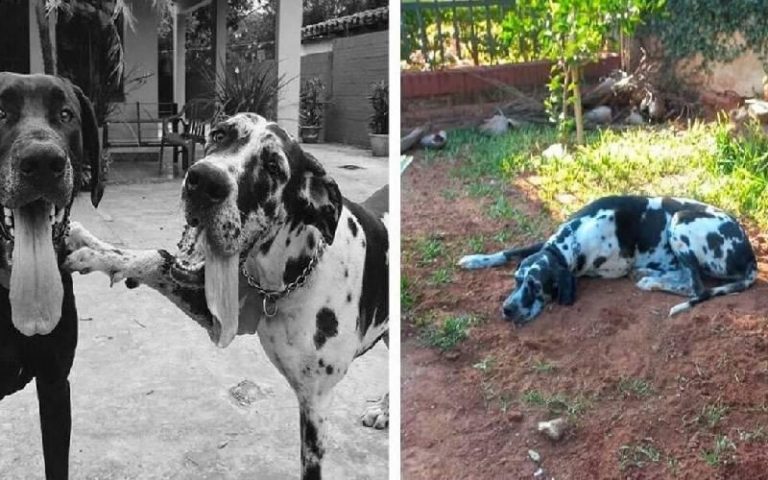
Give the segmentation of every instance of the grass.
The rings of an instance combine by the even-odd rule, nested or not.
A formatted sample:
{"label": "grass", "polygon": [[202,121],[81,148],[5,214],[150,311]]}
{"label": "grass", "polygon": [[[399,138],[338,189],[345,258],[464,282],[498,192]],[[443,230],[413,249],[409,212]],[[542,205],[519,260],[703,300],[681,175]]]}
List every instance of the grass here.
{"label": "grass", "polygon": [[718,401],[712,404],[708,404],[703,407],[701,413],[696,418],[696,423],[706,426],[710,429],[714,429],[728,414],[728,406],[724,405],[718,400]]}
{"label": "grass", "polygon": [[433,271],[430,279],[430,283],[437,286],[447,284],[451,282],[453,277],[453,269],[449,267],[442,267]]}
{"label": "grass", "polygon": [[469,237],[467,241],[468,253],[480,253],[484,251],[485,239],[484,235],[474,235]]}
{"label": "grass", "polygon": [[402,311],[407,311],[413,308],[415,301],[413,290],[413,286],[411,284],[409,278],[405,274],[401,274],[401,278],[400,281],[401,285],[400,296],[400,303]]}
{"label": "grass", "polygon": [[702,456],[703,460],[710,466],[715,467],[728,464],[735,461],[735,454],[736,446],[726,435],[717,435],[714,440],[714,444],[712,449],[703,451]]}
{"label": "grass", "polygon": [[626,397],[633,397],[641,399],[651,396],[654,392],[652,385],[644,379],[627,377],[622,377],[618,384],[618,389],[620,393]]}
{"label": "grass", "polygon": [[550,395],[534,389],[523,391],[520,397],[520,401],[527,406],[539,407],[544,408],[552,415],[566,415],[570,417],[580,417],[586,410],[589,404],[589,400],[580,394],[572,397],[559,393]]}
{"label": "grass", "polygon": [[641,442],[621,446],[618,451],[620,470],[625,470],[629,468],[642,468],[652,463],[657,463],[662,459],[662,454],[658,448],[649,440],[645,440]]}
{"label": "grass", "polygon": [[430,238],[423,239],[417,242],[416,249],[420,259],[420,264],[430,264],[445,254],[445,247],[443,243],[440,239],[433,237],[428,237]]}
{"label": "grass", "polygon": [[473,364],[473,367],[485,375],[490,374],[494,367],[496,362],[495,357],[491,356],[487,356],[477,363]]}
{"label": "grass", "polygon": [[426,345],[445,351],[453,349],[457,345],[468,337],[469,327],[475,323],[474,317],[466,315],[447,317],[442,323],[436,326],[432,323],[423,327],[421,338]]}
{"label": "grass", "polygon": [[534,372],[541,374],[548,374],[554,372],[556,368],[555,364],[548,362],[544,360],[536,360],[533,364],[531,368]]}

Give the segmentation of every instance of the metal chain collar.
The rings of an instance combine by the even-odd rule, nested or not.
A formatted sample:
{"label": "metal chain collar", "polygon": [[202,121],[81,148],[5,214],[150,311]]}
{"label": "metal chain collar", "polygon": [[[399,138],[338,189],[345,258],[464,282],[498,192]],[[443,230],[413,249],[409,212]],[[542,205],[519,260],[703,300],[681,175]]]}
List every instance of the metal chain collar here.
{"label": "metal chain collar", "polygon": [[268,318],[272,318],[278,313],[277,300],[285,297],[300,287],[304,285],[324,252],[326,245],[323,240],[319,240],[318,244],[309,263],[293,282],[290,283],[280,290],[271,290],[263,288],[258,282],[256,278],[248,272],[246,265],[247,255],[240,257],[240,270],[250,287],[254,288],[257,292],[263,296],[263,309],[264,313]]}

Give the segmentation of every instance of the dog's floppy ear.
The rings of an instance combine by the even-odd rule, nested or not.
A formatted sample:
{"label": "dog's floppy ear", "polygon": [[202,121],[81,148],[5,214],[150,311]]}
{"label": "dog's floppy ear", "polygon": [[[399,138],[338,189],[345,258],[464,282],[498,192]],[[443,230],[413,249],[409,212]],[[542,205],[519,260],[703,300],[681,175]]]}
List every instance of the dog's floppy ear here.
{"label": "dog's floppy ear", "polygon": [[575,303],[576,283],[576,277],[570,270],[564,267],[559,267],[557,273],[557,300],[560,305],[571,305]]}
{"label": "dog's floppy ear", "polygon": [[100,141],[96,117],[94,109],[90,101],[78,86],[72,84],[72,88],[79,101],[81,114],[81,128],[82,142],[84,153],[90,167],[90,180],[91,200],[94,207],[98,207],[103,194],[104,188],[101,176],[101,154]]}
{"label": "dog's floppy ear", "polygon": [[305,224],[314,225],[321,233],[326,243],[332,244],[342,208],[342,197],[337,184],[325,171],[321,164],[310,154],[303,152],[305,167],[304,176],[304,185],[300,194],[305,200],[301,213]]}

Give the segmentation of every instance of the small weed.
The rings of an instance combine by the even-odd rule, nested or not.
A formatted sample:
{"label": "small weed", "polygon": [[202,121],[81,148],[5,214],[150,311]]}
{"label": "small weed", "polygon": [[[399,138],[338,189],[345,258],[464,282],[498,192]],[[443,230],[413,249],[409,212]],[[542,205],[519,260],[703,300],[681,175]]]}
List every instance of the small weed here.
{"label": "small weed", "polygon": [[495,195],[499,192],[500,188],[499,184],[494,184],[480,181],[475,183],[470,184],[467,188],[467,193],[472,197],[478,198],[479,197],[490,197]]}
{"label": "small weed", "polygon": [[434,328],[435,319],[436,317],[434,313],[430,311],[413,317],[413,325],[417,328],[422,330],[432,328]]}
{"label": "small weed", "polygon": [[550,414],[555,415],[567,415],[571,417],[577,417],[581,416],[588,406],[588,400],[584,397],[580,395],[571,397],[561,394],[548,395],[536,390],[527,390],[521,394],[521,401],[525,404],[529,406],[545,407]]}
{"label": "small weed", "polygon": [[408,278],[405,274],[401,274],[401,289],[400,293],[401,311],[407,311],[411,309],[415,303],[414,295],[412,292],[412,286]]}
{"label": "small weed", "polygon": [[654,392],[652,385],[643,379],[638,378],[622,377],[618,384],[619,391],[626,397],[634,396],[634,397],[642,399],[651,396]]}
{"label": "small weed", "polygon": [[422,339],[428,345],[444,351],[452,349],[459,343],[467,338],[469,328],[473,323],[473,317],[465,315],[446,318],[439,327],[435,327],[434,324],[425,327],[422,333]]}
{"label": "small weed", "polygon": [[443,242],[439,239],[432,237],[422,240],[417,243],[416,248],[420,255],[422,264],[429,264],[445,254],[445,250]]}
{"label": "small weed", "polygon": [[495,365],[496,359],[492,356],[487,356],[477,363],[473,364],[473,367],[485,375],[488,375],[493,369]]}
{"label": "small weed", "polygon": [[499,397],[499,408],[502,413],[507,413],[510,406],[514,403],[513,398],[511,394],[507,392],[503,392]]}
{"label": "small weed", "polygon": [[493,240],[498,243],[504,246],[508,243],[511,237],[511,233],[507,228],[502,228],[499,232],[494,235]]}
{"label": "small weed", "polygon": [[625,470],[629,468],[642,468],[652,463],[658,463],[661,459],[662,455],[658,448],[648,440],[633,444],[623,445],[618,450],[620,470]]}
{"label": "small weed", "polygon": [[715,404],[708,404],[703,407],[701,413],[696,418],[696,423],[707,426],[710,429],[714,429],[727,415],[729,409],[718,400]]}
{"label": "small weed", "polygon": [[543,374],[547,374],[552,372],[556,369],[556,365],[552,363],[548,362],[544,360],[536,360],[532,366],[532,370],[537,373]]}
{"label": "small weed", "polygon": [[517,212],[511,205],[503,192],[496,196],[495,202],[490,205],[488,212],[489,217],[493,219],[510,219],[514,217]]}
{"label": "small weed", "polygon": [[495,387],[492,382],[484,379],[481,383],[481,391],[485,408],[487,411],[490,407],[492,402],[497,396],[496,392]]}
{"label": "small weed", "polygon": [[671,475],[676,478],[679,473],[680,461],[676,457],[670,456],[667,459],[667,468]]}
{"label": "small weed", "polygon": [[715,438],[713,450],[706,450],[702,452],[702,457],[707,464],[714,467],[731,463],[735,461],[735,454],[736,446],[726,435],[719,435]]}
{"label": "small weed", "polygon": [[435,270],[432,274],[430,279],[430,283],[434,285],[444,285],[449,283],[452,281],[453,273],[452,269],[447,267],[442,267]]}
{"label": "small weed", "polygon": [[483,235],[474,235],[469,238],[467,242],[468,248],[468,252],[473,253],[479,253],[483,251],[485,243],[485,239]]}

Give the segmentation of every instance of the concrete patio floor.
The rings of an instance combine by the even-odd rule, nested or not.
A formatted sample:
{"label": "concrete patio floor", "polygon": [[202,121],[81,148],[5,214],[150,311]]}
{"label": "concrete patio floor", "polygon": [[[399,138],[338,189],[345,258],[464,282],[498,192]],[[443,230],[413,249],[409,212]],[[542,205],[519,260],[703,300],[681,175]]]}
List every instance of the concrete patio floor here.
{"label": "concrete patio floor", "polygon": [[[267,359],[256,336],[240,336],[224,351],[210,343],[206,333],[157,293],[145,287],[129,290],[120,284],[110,289],[106,275],[74,276],[80,324],[79,345],[72,373],[73,423],[70,478],[75,479],[287,479],[300,477],[298,404],[288,384]],[[376,399],[388,389],[388,350],[382,343],[357,360],[333,392],[324,479],[387,479],[388,432],[365,428],[358,422],[367,400]],[[181,179],[167,182],[108,185],[101,207],[94,211],[86,194],[78,197],[72,217],[101,238],[122,247],[174,249],[182,224],[179,196]],[[43,479],[43,461],[34,383],[0,402],[0,479]],[[337,180],[344,196],[359,202],[387,181],[387,160],[374,158],[366,151],[342,146],[320,145],[307,147]],[[255,383],[255,401],[248,407],[240,406],[229,393],[229,389],[245,379]],[[344,165],[356,165],[362,169],[347,170]]]}

